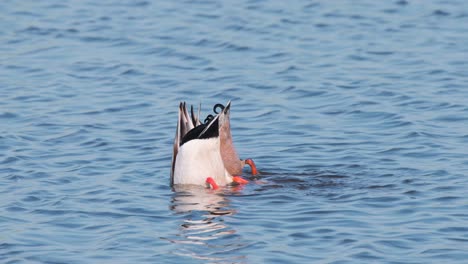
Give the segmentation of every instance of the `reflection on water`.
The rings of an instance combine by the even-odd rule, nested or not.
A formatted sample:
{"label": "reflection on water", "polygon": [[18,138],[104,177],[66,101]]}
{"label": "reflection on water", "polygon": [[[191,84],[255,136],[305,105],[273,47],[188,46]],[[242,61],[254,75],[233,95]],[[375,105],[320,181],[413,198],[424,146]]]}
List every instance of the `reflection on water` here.
{"label": "reflection on water", "polygon": [[213,215],[222,215],[235,213],[231,210],[227,210],[226,207],[228,204],[228,199],[222,195],[222,192],[210,190],[200,186],[185,185],[187,186],[174,186],[174,196],[172,200],[172,204],[171,209],[176,212],[180,213],[194,211],[204,211],[208,212]]}
{"label": "reflection on water", "polygon": [[[171,210],[177,214],[183,216],[178,233],[172,238],[166,238],[173,243],[178,244],[178,249],[173,254],[199,260],[234,263],[246,258],[244,256],[236,255],[232,255],[233,252],[245,246],[240,242],[235,230],[224,222],[224,217],[233,215],[237,212],[229,207],[229,200],[222,191],[213,191],[200,186],[175,186],[173,197],[171,203]],[[229,252],[232,254],[225,254]]]}

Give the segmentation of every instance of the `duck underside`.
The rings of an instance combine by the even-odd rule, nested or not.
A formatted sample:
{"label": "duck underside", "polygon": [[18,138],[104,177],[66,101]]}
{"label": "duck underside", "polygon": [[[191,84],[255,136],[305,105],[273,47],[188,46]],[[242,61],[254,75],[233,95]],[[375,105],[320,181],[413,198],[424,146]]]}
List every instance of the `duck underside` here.
{"label": "duck underside", "polygon": [[205,185],[208,177],[212,178],[220,185],[225,185],[232,182],[232,178],[226,170],[224,166],[220,151],[220,143],[219,138],[209,138],[207,139],[198,139],[187,142],[180,147],[175,160],[175,164],[173,180],[173,184],[184,184]]}

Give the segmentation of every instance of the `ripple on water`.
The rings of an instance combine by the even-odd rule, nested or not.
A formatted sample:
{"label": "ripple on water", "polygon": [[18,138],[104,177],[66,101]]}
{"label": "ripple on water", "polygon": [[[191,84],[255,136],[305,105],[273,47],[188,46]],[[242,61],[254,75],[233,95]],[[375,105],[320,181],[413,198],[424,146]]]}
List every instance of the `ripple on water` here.
{"label": "ripple on water", "polygon": [[[466,262],[467,221],[466,177],[468,164],[466,160],[467,122],[465,61],[467,16],[462,2],[364,1],[350,3],[258,1],[225,2],[195,1],[190,3],[138,1],[119,3],[50,3],[31,1],[13,5],[1,0],[2,19],[0,99],[0,262],[81,263],[123,262],[212,263],[352,263],[381,262],[385,263]],[[203,105],[203,115],[211,112],[210,105],[233,101],[231,119],[234,140],[240,156],[254,158],[262,174],[252,177],[247,168],[243,175],[252,183],[215,192],[201,188],[169,188],[171,154],[179,101]]]}

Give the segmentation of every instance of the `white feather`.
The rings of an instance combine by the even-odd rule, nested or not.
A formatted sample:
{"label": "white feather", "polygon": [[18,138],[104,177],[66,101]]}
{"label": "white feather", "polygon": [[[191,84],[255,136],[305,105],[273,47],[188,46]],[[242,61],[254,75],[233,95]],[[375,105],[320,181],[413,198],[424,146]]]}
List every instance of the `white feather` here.
{"label": "white feather", "polygon": [[218,137],[214,138],[204,139],[196,139],[188,141],[180,147],[175,160],[174,177],[174,184],[186,184],[205,185],[206,177],[212,177],[218,185],[222,186],[232,182],[232,177],[226,170],[224,166],[220,151],[220,141]]}

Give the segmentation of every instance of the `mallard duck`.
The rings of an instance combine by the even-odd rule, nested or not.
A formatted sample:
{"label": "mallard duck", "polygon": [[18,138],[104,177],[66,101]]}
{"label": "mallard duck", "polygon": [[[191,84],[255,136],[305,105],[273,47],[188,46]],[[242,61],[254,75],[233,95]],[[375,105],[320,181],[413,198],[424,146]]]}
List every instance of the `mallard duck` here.
{"label": "mallard duck", "polygon": [[204,185],[210,188],[215,189],[235,182],[239,184],[244,184],[249,182],[241,177],[243,166],[250,165],[253,176],[258,173],[255,164],[252,159],[241,160],[238,155],[233,144],[230,126],[230,110],[231,102],[229,101],[226,105],[216,104],[213,109],[216,115],[208,115],[203,124],[200,119],[200,106],[197,114],[195,114],[192,105],[190,116],[185,102],[180,102],[179,109],[178,120],[174,144],[171,174],[171,185],[187,184],[196,185]]}

